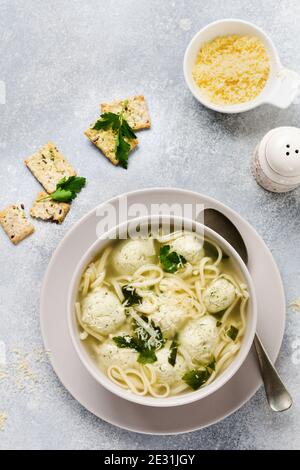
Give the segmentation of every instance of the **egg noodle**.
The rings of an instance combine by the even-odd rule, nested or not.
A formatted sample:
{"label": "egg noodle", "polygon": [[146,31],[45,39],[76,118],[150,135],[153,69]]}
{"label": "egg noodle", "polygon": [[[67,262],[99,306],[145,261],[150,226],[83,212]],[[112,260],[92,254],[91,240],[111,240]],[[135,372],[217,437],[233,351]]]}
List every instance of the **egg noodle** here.
{"label": "egg noodle", "polygon": [[[125,257],[124,252],[132,241],[114,241],[85,269],[80,282],[78,296],[75,307],[80,337],[100,369],[118,386],[138,395],[149,395],[153,397],[167,397],[192,390],[189,381],[182,379],[188,371],[210,370],[202,386],[209,384],[228,367],[240,349],[246,326],[246,307],[249,296],[246,285],[239,280],[231,259],[226,259],[220,247],[213,241],[202,238],[191,232],[175,232],[164,236],[148,237],[153,247],[152,253],[147,252],[140,257],[135,265],[135,254]],[[159,255],[159,250],[169,245],[178,254],[182,254],[184,261],[174,273],[166,270]],[[154,355],[152,360],[138,360],[140,351],[126,346],[133,331],[133,324],[140,340],[145,342]],[[136,295],[139,301],[131,304],[126,299],[124,288]],[[170,353],[174,344],[176,339],[176,354],[175,363],[170,363]],[[192,253],[187,242],[193,243],[197,249]],[[116,336],[124,340],[122,346],[116,344]],[[164,341],[158,336],[158,326]],[[213,361],[211,368],[207,370],[207,365]],[[133,243],[147,243],[142,240]]]}

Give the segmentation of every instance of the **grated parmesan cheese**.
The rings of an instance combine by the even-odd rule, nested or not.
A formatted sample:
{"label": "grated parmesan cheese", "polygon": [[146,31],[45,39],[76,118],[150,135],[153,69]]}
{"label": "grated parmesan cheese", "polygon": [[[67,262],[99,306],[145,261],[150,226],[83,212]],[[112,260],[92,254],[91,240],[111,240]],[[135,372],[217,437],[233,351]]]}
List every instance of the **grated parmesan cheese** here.
{"label": "grated parmesan cheese", "polygon": [[136,330],[137,334],[141,339],[145,341],[148,338],[145,334],[146,331],[148,333],[150,337],[147,342],[147,346],[150,350],[151,347],[156,347],[154,348],[161,346],[161,341],[158,337],[158,333],[150,324],[145,322],[134,310],[135,309],[130,309],[129,312],[130,316],[140,325]]}
{"label": "grated parmesan cheese", "polygon": [[3,431],[4,431],[5,425],[8,417],[7,413],[3,412],[0,412],[0,432]]}
{"label": "grated parmesan cheese", "polygon": [[220,36],[205,44],[199,50],[195,64],[193,68],[193,77],[196,83],[203,91],[207,97],[212,103],[224,105],[228,105],[244,103],[252,100],[257,97],[264,87],[269,76],[270,70],[269,56],[261,40],[253,36],[246,36],[232,35],[230,36]]}
{"label": "grated parmesan cheese", "polygon": [[295,300],[288,305],[295,310],[296,310],[300,311],[300,298],[299,298]]}
{"label": "grated parmesan cheese", "polygon": [[8,376],[5,370],[4,370],[0,368],[0,382],[8,377]]}
{"label": "grated parmesan cheese", "polygon": [[38,382],[38,377],[37,372],[32,369],[31,365],[31,361],[30,354],[19,349],[16,348],[12,350],[15,357],[15,360],[13,366],[14,371],[15,375],[14,380],[15,378],[15,385],[18,387],[19,391],[25,391],[26,389],[30,391]]}

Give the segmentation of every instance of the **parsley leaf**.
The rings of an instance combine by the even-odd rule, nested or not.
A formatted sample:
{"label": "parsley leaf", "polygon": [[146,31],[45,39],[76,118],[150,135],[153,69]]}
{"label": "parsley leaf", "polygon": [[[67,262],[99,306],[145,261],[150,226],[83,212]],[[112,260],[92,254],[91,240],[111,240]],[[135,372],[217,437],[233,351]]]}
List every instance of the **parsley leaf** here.
{"label": "parsley leaf", "polygon": [[154,350],[152,349],[142,349],[144,350],[140,351],[138,358],[138,362],[142,364],[153,363],[157,361],[157,357]]}
{"label": "parsley leaf", "polygon": [[201,386],[205,384],[209,378],[211,374],[207,368],[203,368],[205,369],[194,369],[187,372],[186,372],[182,378],[185,382],[188,385],[194,390],[198,390]]}
{"label": "parsley leaf", "polygon": [[182,378],[193,390],[197,390],[198,389],[205,384],[215,370],[216,363],[216,359],[213,355],[211,361],[206,367],[204,367],[200,369],[194,369],[187,372],[186,372]]}
{"label": "parsley leaf", "polygon": [[122,133],[122,130],[119,130],[117,135],[116,138],[116,145],[115,150],[116,158],[119,162],[119,164],[125,169],[129,168],[128,167],[128,157],[131,146],[126,142]]}
{"label": "parsley leaf", "polygon": [[123,118],[122,126],[123,136],[129,139],[135,139],[136,137],[136,136],[132,129],[126,120]]}
{"label": "parsley leaf", "polygon": [[135,341],[131,336],[127,335],[123,336],[118,336],[113,338],[114,341],[119,348],[129,348],[136,349],[137,345]]}
{"label": "parsley leaf", "polygon": [[234,342],[237,337],[239,331],[235,326],[231,325],[229,329],[227,331],[227,336],[233,340]]}
{"label": "parsley leaf", "polygon": [[83,177],[72,176],[70,177],[61,179],[57,185],[56,191],[57,190],[67,190],[72,192],[73,193],[73,197],[76,197],[76,194],[79,193],[86,183],[86,179]]}
{"label": "parsley leaf", "polygon": [[213,313],[212,314],[217,320],[221,320],[226,311],[226,309],[220,311],[219,312]]}
{"label": "parsley leaf", "polygon": [[126,285],[122,287],[122,292],[125,298],[125,301],[126,307],[142,303],[142,297],[139,296],[134,288],[127,285]]}
{"label": "parsley leaf", "polygon": [[82,189],[86,183],[86,178],[82,177],[72,176],[70,177],[65,177],[57,183],[56,190],[52,193],[38,200],[38,202],[46,200],[52,200],[60,202],[70,202],[77,197],[77,195]]}
{"label": "parsley leaf", "polygon": [[45,199],[51,199],[60,202],[68,202],[72,200],[73,198],[73,193],[69,190],[60,189],[56,189],[56,191],[50,195],[52,197],[45,197]]}
{"label": "parsley leaf", "polygon": [[100,119],[97,120],[92,129],[96,130],[100,130],[102,129],[106,130],[110,128],[115,131],[119,129],[119,115],[109,112],[101,114]]}
{"label": "parsley leaf", "polygon": [[131,140],[136,139],[136,136],[132,129],[124,117],[123,113],[124,109],[120,113],[116,114],[111,112],[105,113],[101,115],[92,128],[92,129],[97,130],[105,130],[112,129],[115,133],[115,152],[116,158],[119,162],[119,163],[123,168],[127,169],[128,165],[128,157],[131,146],[125,139]]}
{"label": "parsley leaf", "polygon": [[[135,321],[133,323],[134,335],[132,336],[128,335],[113,337],[113,340],[119,348],[128,348],[136,350],[139,353],[137,361],[142,364],[152,363],[157,361],[157,357],[155,352],[163,346],[165,342],[160,328],[154,324],[152,319],[150,323],[157,333],[156,337],[157,345],[155,346],[149,345],[149,341],[150,337],[149,333],[144,329]],[[142,318],[148,324],[148,318],[144,316]]]}
{"label": "parsley leaf", "polygon": [[161,349],[165,342],[165,340],[164,338],[160,327],[155,325],[153,321],[152,319],[150,323],[152,327],[156,332],[156,338],[159,343],[160,343],[157,349]]}
{"label": "parsley leaf", "polygon": [[209,369],[213,370],[214,372],[216,364],[216,360],[214,356],[212,356],[211,361],[206,367]]}
{"label": "parsley leaf", "polygon": [[170,252],[170,245],[166,245],[162,247],[161,246],[160,251],[159,258],[164,270],[171,273],[174,273],[180,268],[187,262],[185,258],[181,255],[180,255],[175,252]]}
{"label": "parsley leaf", "polygon": [[[154,329],[156,333],[155,337],[156,343],[156,350],[161,349],[164,344],[165,344],[165,340],[162,333],[161,328],[152,321],[154,320],[150,320],[150,326]],[[148,332],[143,328],[134,320],[133,321],[133,328],[136,333],[137,338],[142,341],[144,342],[148,342],[150,340],[150,336]],[[141,315],[141,319],[146,323],[149,323],[149,318],[145,315]]]}
{"label": "parsley leaf", "polygon": [[178,350],[178,340],[177,342],[178,335],[176,334],[172,341],[172,342],[170,346],[170,351],[168,359],[169,364],[173,366],[174,367],[176,363],[177,354]]}

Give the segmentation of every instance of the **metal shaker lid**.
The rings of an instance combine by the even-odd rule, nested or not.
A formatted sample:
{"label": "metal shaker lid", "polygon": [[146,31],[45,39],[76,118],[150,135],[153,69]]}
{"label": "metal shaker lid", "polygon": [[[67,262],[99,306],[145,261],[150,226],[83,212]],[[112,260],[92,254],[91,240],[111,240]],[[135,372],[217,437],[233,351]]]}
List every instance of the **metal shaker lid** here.
{"label": "metal shaker lid", "polygon": [[286,177],[295,177],[300,176],[300,129],[295,127],[280,127],[275,129],[270,133],[269,138],[266,143],[265,152],[265,156],[268,163],[272,169],[274,171],[280,175]]}

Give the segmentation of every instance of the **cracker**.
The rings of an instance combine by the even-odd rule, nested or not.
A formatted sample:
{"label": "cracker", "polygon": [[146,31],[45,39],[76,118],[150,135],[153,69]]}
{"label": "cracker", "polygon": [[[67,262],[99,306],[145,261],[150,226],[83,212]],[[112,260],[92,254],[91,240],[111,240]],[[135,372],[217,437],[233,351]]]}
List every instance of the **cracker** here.
{"label": "cracker", "polygon": [[77,175],[75,171],[65,158],[58,150],[52,142],[49,142],[40,149],[34,154],[24,161],[26,165],[48,193],[55,192],[57,183],[63,178]]}
{"label": "cracker", "polygon": [[151,125],[150,117],[147,104],[143,95],[131,97],[126,100],[121,100],[110,103],[105,103],[101,104],[101,113],[112,112],[116,114],[120,113],[123,109],[125,107],[123,114],[128,123],[133,130],[138,130],[152,127]]}
{"label": "cracker", "polygon": [[12,205],[7,207],[7,208],[0,212],[0,223],[13,244],[17,244],[24,239],[30,235],[34,232],[34,227],[29,221],[25,214],[23,205]]}
{"label": "cracker", "polygon": [[58,223],[62,223],[70,209],[70,204],[62,202],[51,200],[40,200],[48,195],[44,192],[40,192],[34,202],[32,207],[30,211],[30,215],[34,218],[40,219],[46,221],[50,221]]}
{"label": "cracker", "polygon": [[[116,157],[115,150],[116,134],[112,129],[104,130],[103,129],[99,130],[92,129],[93,125],[85,131],[85,135],[98,147],[101,151],[114,165],[120,164]],[[138,144],[138,139],[125,139],[131,147],[131,152]]]}

